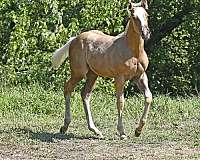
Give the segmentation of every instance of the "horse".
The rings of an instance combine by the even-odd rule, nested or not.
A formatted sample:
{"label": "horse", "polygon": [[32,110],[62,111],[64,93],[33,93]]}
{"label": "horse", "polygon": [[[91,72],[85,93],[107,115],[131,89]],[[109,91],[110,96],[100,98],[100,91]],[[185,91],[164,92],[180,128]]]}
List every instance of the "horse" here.
{"label": "horse", "polygon": [[88,129],[101,138],[103,138],[102,132],[95,126],[90,108],[90,102],[91,94],[95,86],[95,83],[98,76],[113,78],[116,90],[117,103],[118,117],[117,130],[121,139],[126,139],[127,137],[124,128],[122,112],[124,108],[124,87],[125,81],[133,79],[136,83],[138,87],[144,94],[145,103],[144,110],[139,122],[138,126],[135,131],[135,136],[140,136],[147,120],[148,114],[152,100],[152,94],[148,86],[148,79],[145,72],[147,69],[149,61],[146,53],[144,49],[144,40],[149,39],[150,37],[150,31],[148,25],[147,0],[142,0],[140,4],[129,1],[129,6],[128,8],[131,13],[125,31],[116,36],[107,35],[100,31],[94,30],[84,32],[75,37],[70,38],[68,42],[61,48],[55,51],[52,57],[52,67],[56,69],[62,64],[67,57],[69,57],[69,61],[71,73],[71,78],[64,84],[65,111],[64,125],[60,128],[60,132],[64,134],[67,131],[72,118],[70,107],[70,96],[78,82],[85,78],[86,78],[86,82],[81,92],[82,99],[87,121]]}

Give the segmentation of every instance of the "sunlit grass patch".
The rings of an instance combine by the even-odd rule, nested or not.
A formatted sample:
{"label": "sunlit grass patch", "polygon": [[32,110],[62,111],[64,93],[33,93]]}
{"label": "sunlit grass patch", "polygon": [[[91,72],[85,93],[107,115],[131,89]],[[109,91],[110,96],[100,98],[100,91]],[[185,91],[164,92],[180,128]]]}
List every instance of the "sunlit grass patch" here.
{"label": "sunlit grass patch", "polygon": [[[78,138],[96,137],[89,131],[88,131],[84,112],[81,100],[80,93],[74,92],[71,99],[71,104],[73,119],[67,134],[63,136],[59,135],[60,126],[63,125],[64,111],[65,104],[62,90],[54,91],[50,89],[46,90],[36,84],[35,86],[26,87],[1,88],[0,107],[0,143],[6,143],[10,144],[17,143],[28,144],[46,142],[53,142],[59,140],[80,137]],[[200,136],[199,130],[200,126],[200,99],[197,97],[179,98],[173,98],[162,95],[154,96],[153,103],[150,112],[149,118],[143,134],[138,139],[134,135],[134,130],[137,126],[138,122],[143,110],[144,99],[142,95],[138,95],[126,98],[124,114],[124,122],[126,131],[130,138],[127,143],[133,142],[136,143],[160,143],[166,141],[171,141],[196,147],[200,146],[199,142]],[[92,106],[91,107],[95,123],[105,136],[107,140],[113,140],[118,139],[115,134],[116,132],[117,116],[116,99],[113,95],[109,95],[99,92],[94,92],[91,101]]]}

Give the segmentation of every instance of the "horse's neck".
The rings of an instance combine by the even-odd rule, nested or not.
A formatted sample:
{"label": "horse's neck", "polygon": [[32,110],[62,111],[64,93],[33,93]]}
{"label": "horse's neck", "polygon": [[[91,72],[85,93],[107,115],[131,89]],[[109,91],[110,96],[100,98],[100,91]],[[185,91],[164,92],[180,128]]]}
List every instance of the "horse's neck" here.
{"label": "horse's neck", "polygon": [[141,36],[137,33],[136,32],[134,29],[133,24],[134,26],[133,21],[133,20],[134,19],[130,18],[129,22],[128,22],[126,30],[126,34],[127,38],[128,46],[131,50],[133,54],[134,57],[139,58],[141,53],[143,53],[144,49],[144,41]]}

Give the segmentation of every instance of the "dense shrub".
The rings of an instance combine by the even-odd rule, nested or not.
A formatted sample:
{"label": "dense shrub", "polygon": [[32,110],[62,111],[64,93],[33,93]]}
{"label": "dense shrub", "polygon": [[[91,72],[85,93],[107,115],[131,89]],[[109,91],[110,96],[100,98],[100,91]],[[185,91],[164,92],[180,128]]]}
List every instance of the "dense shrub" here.
{"label": "dense shrub", "polygon": [[[20,0],[2,0],[0,4],[0,82],[4,85],[10,85],[39,83],[45,87],[61,87],[66,79],[68,79],[70,75],[68,63],[64,63],[61,68],[56,71],[51,70],[51,56],[53,52],[64,44],[72,36],[78,35],[79,33],[87,30],[96,29],[100,30],[108,34],[115,35],[123,31],[128,18],[127,7],[127,1],[121,0],[66,0],[36,0],[32,1]],[[161,40],[159,44],[152,50],[147,51],[151,59],[148,73],[152,90],[156,92],[179,94],[188,93],[193,93],[198,90],[200,78],[199,67],[199,41],[200,36],[199,29],[200,17],[197,10],[185,17],[186,20]],[[150,25],[153,33],[164,23],[171,18],[182,9],[187,1],[158,1],[154,0],[151,4],[150,16]],[[111,93],[114,91],[113,86],[109,83],[113,80],[104,80],[100,78],[97,86],[97,90],[102,90]],[[127,93],[132,93],[134,83],[130,82],[127,85]]]}
{"label": "dense shrub", "polygon": [[[157,91],[164,93],[185,95],[186,94],[197,93],[200,85],[200,64],[199,60],[200,58],[199,49],[200,27],[199,29],[200,21],[200,17],[197,11],[189,12],[193,10],[188,7],[188,12],[181,14],[174,21],[184,16],[183,14],[189,14],[183,18],[183,22],[170,33],[160,41],[159,45],[155,48],[151,54],[150,59],[151,57],[149,72],[150,70],[149,77],[151,83],[151,87]],[[168,11],[173,11],[174,13],[173,7],[177,7],[174,4],[170,9],[168,6]],[[180,8],[182,2],[180,1],[178,5],[177,9]],[[160,12],[167,15],[166,11]],[[155,18],[155,11],[152,16]],[[151,27],[155,28],[155,24]],[[164,15],[161,17],[165,17]]]}

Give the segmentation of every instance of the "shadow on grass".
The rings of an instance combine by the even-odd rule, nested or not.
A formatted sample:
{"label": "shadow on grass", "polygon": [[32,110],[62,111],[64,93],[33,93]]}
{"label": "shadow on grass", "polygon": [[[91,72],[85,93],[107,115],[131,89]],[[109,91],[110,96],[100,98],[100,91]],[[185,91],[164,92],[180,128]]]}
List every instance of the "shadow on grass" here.
{"label": "shadow on grass", "polygon": [[60,134],[62,133],[56,133],[40,132],[35,132],[33,131],[29,128],[12,128],[11,130],[3,131],[1,129],[0,134],[5,133],[10,134],[12,132],[16,134],[18,136],[26,136],[30,139],[34,140],[38,140],[42,142],[46,142],[51,143],[55,142],[55,140],[69,140],[73,139],[84,140],[97,139],[99,138],[94,136],[88,135],[79,136],[72,133]]}

